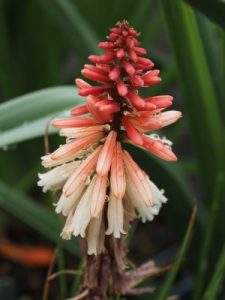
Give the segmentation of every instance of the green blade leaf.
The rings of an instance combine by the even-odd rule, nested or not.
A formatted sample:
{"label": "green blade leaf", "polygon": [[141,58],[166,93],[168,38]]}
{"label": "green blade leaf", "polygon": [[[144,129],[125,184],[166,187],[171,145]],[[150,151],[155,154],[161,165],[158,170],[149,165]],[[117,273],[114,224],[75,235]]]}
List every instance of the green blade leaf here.
{"label": "green blade leaf", "polygon": [[70,86],[58,86],[60,87],[49,88],[30,93],[13,99],[6,102],[0,105],[0,113],[1,117],[0,122],[0,130],[3,131],[14,127],[19,126],[26,122],[46,116],[49,114],[53,114],[61,110],[70,108],[80,103],[83,99],[77,95],[77,88]]}
{"label": "green blade leaf", "polygon": [[[213,81],[215,91],[217,98],[220,102],[221,107],[223,110],[225,105],[224,100],[225,93],[223,84],[224,80],[223,75],[224,67],[222,67],[223,59],[224,55],[222,47],[223,47],[223,38],[221,34],[222,30],[200,13],[196,13],[196,17],[202,42],[205,52],[211,77]],[[224,109],[222,113],[224,113]]]}
{"label": "green blade leaf", "polygon": [[205,1],[199,0],[184,0],[191,5],[195,8],[196,8],[214,22],[221,26],[223,28],[225,28],[225,4],[223,1],[217,0],[203,0]]}
{"label": "green blade leaf", "polygon": [[[20,126],[18,126],[12,129],[4,131],[3,133],[0,133],[0,146],[3,150],[7,150],[8,146],[13,144],[13,145],[23,141],[38,137],[45,135],[46,130],[48,127],[49,122],[53,119],[56,114],[52,115],[50,115],[41,119],[29,122],[27,122]],[[48,130],[48,134],[51,134],[57,132],[57,129],[53,128],[50,126]]]}
{"label": "green blade leaf", "polygon": [[[69,108],[82,102],[82,98],[76,95],[77,89],[69,86],[64,87],[58,87],[46,89],[31,93],[8,101],[0,105],[0,112],[1,116],[0,127],[4,131],[0,133],[0,147],[6,147],[9,145],[13,144],[44,135],[47,127],[52,118],[64,112],[60,110]],[[48,132],[50,134],[58,131],[50,127]]]}
{"label": "green blade leaf", "polygon": [[217,217],[221,206],[222,197],[222,193],[224,189],[224,178],[223,174],[219,174],[215,186],[214,194],[211,201],[211,206],[207,220],[202,245],[201,251],[199,257],[199,261],[196,282],[194,294],[194,298],[192,299],[196,300],[200,299],[204,284],[206,275],[207,275],[207,271],[209,259],[209,254],[210,250],[213,246],[214,229],[217,221]]}
{"label": "green blade leaf", "polygon": [[47,14],[51,16],[56,23],[62,29],[64,34],[66,34],[70,42],[74,43],[76,45],[81,43],[90,51],[95,53],[99,53],[99,49],[97,48],[98,40],[96,33],[79,11],[76,5],[71,2],[73,1],[65,0],[58,0],[54,1],[52,0],[48,1],[42,0],[37,0],[40,5],[46,10]]}
{"label": "green blade leaf", "polygon": [[180,251],[173,266],[166,279],[163,285],[160,289],[159,293],[156,299],[157,300],[163,300],[167,299],[167,295],[168,296],[177,273],[187,252],[190,241],[192,230],[195,221],[196,213],[196,207],[194,207],[192,213],[188,226],[187,230],[185,235],[181,246]]}
{"label": "green blade leaf", "polygon": [[213,274],[212,278],[204,295],[203,300],[214,300],[218,299],[218,295],[222,286],[222,282],[225,276],[225,245],[218,260],[216,268]]}
{"label": "green blade leaf", "polygon": [[[26,196],[4,183],[0,181],[0,207],[12,216],[18,219],[23,222],[30,227],[56,244],[58,242],[60,233],[63,226],[63,222],[58,218],[56,214],[48,210],[38,203],[33,201],[32,199]],[[79,257],[79,252],[78,247],[77,240],[73,239],[63,243],[63,247],[75,255]]]}
{"label": "green blade leaf", "polygon": [[141,1],[143,2],[137,3],[136,9],[131,11],[131,15],[132,14],[128,19],[131,25],[131,26],[135,27],[135,28],[140,26],[141,22],[143,22],[144,16],[147,14],[149,7],[152,3],[151,2],[153,1],[145,0]]}
{"label": "green blade leaf", "polygon": [[187,107],[190,117],[190,124],[192,127],[192,132],[198,156],[201,175],[206,194],[212,184],[212,178],[211,174],[215,174],[221,166],[222,160],[222,151],[223,147],[221,138],[222,134],[222,124],[212,83],[212,81],[199,34],[195,16],[191,8],[185,3],[179,0],[163,0],[161,1],[164,14],[175,56],[180,83],[183,89]]}

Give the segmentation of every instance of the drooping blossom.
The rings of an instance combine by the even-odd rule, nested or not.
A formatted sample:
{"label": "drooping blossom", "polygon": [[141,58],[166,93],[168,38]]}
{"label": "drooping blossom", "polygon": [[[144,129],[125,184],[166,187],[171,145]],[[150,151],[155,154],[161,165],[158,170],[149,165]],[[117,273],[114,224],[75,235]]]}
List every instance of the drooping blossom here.
{"label": "drooping blossom", "polygon": [[100,42],[98,47],[106,52],[101,55],[89,55],[90,64],[86,64],[80,73],[89,80],[97,82],[97,85],[92,85],[82,79],[76,79],[76,84],[80,95],[85,97],[85,104],[72,108],[70,117],[53,120],[51,125],[60,129],[60,135],[66,137],[66,142],[53,152],[42,157],[42,166],[52,169],[44,174],[39,174],[40,179],[38,184],[43,187],[43,191],[52,190],[63,190],[56,204],[56,212],[61,213],[67,217],[61,236],[66,240],[79,235],[87,240],[87,251],[89,255],[102,253],[105,249],[104,242],[105,235],[113,235],[116,239],[127,233],[130,223],[139,216],[143,222],[153,220],[154,216],[158,214],[162,204],[168,201],[163,191],[159,189],[133,159],[127,150],[123,150],[123,144],[127,142],[142,148],[167,161],[173,161],[177,159],[171,148],[171,142],[164,138],[160,138],[153,132],[177,121],[181,116],[180,111],[164,111],[173,103],[173,97],[167,95],[144,98],[138,93],[140,88],[147,87],[160,82],[159,70],[154,69],[154,63],[149,59],[145,57],[147,51],[141,47],[138,39],[138,33],[124,21],[116,24],[110,31],[107,42]]}

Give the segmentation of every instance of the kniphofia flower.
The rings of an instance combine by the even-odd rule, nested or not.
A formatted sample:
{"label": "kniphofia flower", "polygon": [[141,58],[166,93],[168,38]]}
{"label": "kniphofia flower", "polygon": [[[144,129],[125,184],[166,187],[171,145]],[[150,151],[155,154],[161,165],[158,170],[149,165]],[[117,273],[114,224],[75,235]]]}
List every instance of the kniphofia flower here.
{"label": "kniphofia flower", "polygon": [[138,90],[161,82],[159,75],[160,71],[154,68],[154,63],[149,59],[145,57],[147,51],[141,47],[138,39],[138,33],[124,21],[112,28],[107,41],[99,43],[99,48],[105,51],[105,54],[89,56],[90,64],[86,64],[81,72],[83,76],[92,81],[98,82],[96,86],[81,79],[76,79],[76,84],[80,95],[85,97],[84,104],[73,108],[69,117],[53,120],[51,125],[60,129],[60,135],[66,137],[66,143],[62,145],[55,151],[42,157],[44,167],[52,169],[46,173],[39,175],[40,179],[38,183],[45,190],[63,190],[56,204],[56,212],[61,213],[67,217],[61,236],[65,239],[70,239],[72,235],[86,238],[87,242],[88,254],[98,254],[104,251],[104,241],[105,235],[113,235],[116,239],[127,233],[131,221],[140,217],[144,223],[147,220],[151,221],[159,212],[161,205],[167,201],[162,190],[158,188],[132,158],[128,151],[123,150],[123,143],[131,143],[148,151],[166,161],[173,161],[177,159],[171,148],[171,142],[158,136],[153,132],[177,121],[181,116],[180,111],[164,111],[173,103],[173,97],[165,95],[143,98]]}

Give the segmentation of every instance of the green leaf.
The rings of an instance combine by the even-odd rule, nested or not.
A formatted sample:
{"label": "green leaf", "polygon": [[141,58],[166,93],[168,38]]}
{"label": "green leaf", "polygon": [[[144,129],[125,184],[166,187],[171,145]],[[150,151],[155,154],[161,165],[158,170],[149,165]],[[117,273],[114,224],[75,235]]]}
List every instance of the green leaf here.
{"label": "green leaf", "polygon": [[[58,242],[60,233],[63,226],[63,221],[57,217],[54,213],[52,208],[52,212],[46,209],[45,207],[38,203],[33,201],[32,199],[24,195],[10,186],[0,181],[0,208],[2,209],[12,216],[18,219],[37,232],[53,242],[56,243]],[[69,251],[74,255],[79,256],[79,252],[78,247],[77,240],[73,239],[71,241],[67,241],[63,243],[63,247]]]}
{"label": "green leaf", "polygon": [[204,295],[203,300],[214,300],[218,299],[218,295],[222,287],[222,283],[225,276],[225,246],[224,246],[220,256],[217,263],[216,268],[214,272],[211,280],[208,285],[208,287]]}
{"label": "green leaf", "polygon": [[195,16],[191,8],[186,4],[179,0],[162,0],[161,2],[173,49],[177,65],[178,74],[181,85],[183,89],[187,107],[190,118],[190,124],[192,128],[192,133],[198,155],[199,165],[201,173],[201,177],[204,184],[205,192],[209,191],[212,184],[212,178],[211,174],[215,174],[221,166],[222,160],[222,151],[223,147],[221,138],[222,134],[221,116],[220,116],[209,70],[199,34]]}
{"label": "green leaf", "polygon": [[199,261],[196,282],[194,294],[194,300],[197,300],[201,298],[201,293],[202,293],[205,280],[206,275],[207,277],[207,272],[209,259],[209,255],[210,249],[214,247],[213,246],[214,240],[213,241],[214,234],[214,230],[217,220],[219,210],[221,206],[222,196],[222,195],[224,188],[224,178],[223,174],[219,174],[219,175],[215,184],[215,187],[214,194],[211,200],[211,206],[207,220],[204,234],[203,239],[201,251],[199,257]]}
{"label": "green leaf", "polygon": [[167,299],[167,295],[168,296],[177,273],[179,270],[185,256],[187,252],[190,241],[192,230],[195,221],[196,213],[196,207],[194,207],[192,213],[187,230],[182,243],[180,250],[173,267],[172,268],[169,273],[163,285],[160,289],[159,293],[156,299],[157,300],[163,300]]}
{"label": "green leaf", "polygon": [[152,6],[151,0],[142,0],[141,2],[137,3],[137,5],[136,9],[131,11],[131,13],[132,15],[128,18],[131,26],[135,27],[135,28],[140,26],[140,25],[143,21],[144,18],[147,13],[150,6],[151,4]]}
{"label": "green leaf", "polygon": [[225,5],[224,1],[218,0],[184,0],[191,5],[195,8],[196,8],[214,22],[221,26],[223,28],[225,28]]}
{"label": "green leaf", "polygon": [[49,122],[53,119],[56,114],[48,116],[35,121],[27,122],[22,125],[9,130],[5,131],[2,133],[0,133],[0,147],[2,147],[2,149],[7,150],[9,145],[13,144],[13,145],[23,141],[38,137],[45,135],[46,130],[47,131],[49,135],[50,134],[57,132],[57,129],[53,128],[50,125],[48,130],[47,130]]}
{"label": "green leaf", "polygon": [[[10,32],[13,43],[14,56],[19,69],[19,76],[20,82],[19,84],[20,90],[16,95],[22,95],[29,91],[33,91],[52,86],[56,86],[62,83],[62,76],[64,77],[62,70],[62,61],[65,56],[66,46],[64,36],[60,36],[58,28],[51,21],[49,17],[37,3],[36,1],[28,1],[30,2],[19,4],[21,3],[14,3],[13,10],[18,11],[16,17],[19,19],[14,21],[21,25],[16,28],[15,27],[17,43],[15,47],[14,43],[13,32]],[[13,11],[8,17],[9,19],[13,18]],[[17,81],[16,77],[12,77],[12,82]]]}
{"label": "green leaf", "polygon": [[[0,147],[6,147],[12,144],[15,144],[26,140],[44,135],[51,119],[58,115],[63,113],[62,109],[70,108],[73,106],[81,103],[82,99],[81,97],[77,96],[77,90],[75,87],[63,86],[59,87],[45,89],[12,99],[0,105],[0,112],[1,116],[0,125],[2,131],[0,134]],[[47,132],[50,134],[58,131],[56,129],[49,127]]]}
{"label": "green leaf", "polygon": [[50,15],[57,25],[61,26],[60,27],[70,40],[74,44],[80,46],[77,44],[81,43],[90,51],[95,53],[99,53],[99,49],[97,48],[98,40],[96,33],[79,11],[75,4],[68,0],[52,0],[48,1],[42,0],[36,0],[46,11],[48,15]]}
{"label": "green leaf", "polygon": [[205,52],[209,69],[211,76],[212,81],[213,79],[214,88],[217,98],[220,102],[221,107],[225,113],[225,107],[224,100],[225,92],[223,86],[224,79],[223,76],[223,72],[224,68],[222,66],[224,58],[224,53],[222,53],[223,49],[222,48],[223,39],[222,34],[222,30],[213,23],[203,15],[200,13],[196,13],[196,16],[200,34],[202,39],[202,42]]}
{"label": "green leaf", "polygon": [[13,128],[13,127],[20,126],[25,123],[48,115],[53,114],[61,110],[70,108],[80,103],[83,99],[77,95],[77,88],[70,86],[58,86],[60,87],[49,88],[30,93],[13,99],[6,102],[0,105],[0,113],[1,117],[0,122],[0,130],[2,131]]}

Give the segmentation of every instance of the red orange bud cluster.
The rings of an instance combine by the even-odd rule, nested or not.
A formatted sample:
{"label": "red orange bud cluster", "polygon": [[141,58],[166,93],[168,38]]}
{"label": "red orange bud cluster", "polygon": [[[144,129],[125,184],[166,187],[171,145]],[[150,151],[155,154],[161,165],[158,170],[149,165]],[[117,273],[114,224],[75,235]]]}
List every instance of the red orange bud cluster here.
{"label": "red orange bud cluster", "polygon": [[[168,95],[144,98],[137,93],[140,88],[150,86],[158,83],[162,80],[159,76],[160,71],[157,69],[153,69],[154,63],[149,59],[144,56],[148,53],[145,49],[141,47],[138,39],[138,33],[125,22],[120,22],[112,29],[108,37],[109,41],[99,43],[99,48],[107,53],[100,55],[90,55],[89,60],[94,64],[86,64],[81,72],[86,78],[101,84],[93,86],[81,79],[77,79],[76,83],[79,90],[79,95],[84,96],[88,96],[86,104],[71,111],[73,115],[85,114],[89,111],[97,122],[104,123],[112,123],[114,118],[114,114],[120,115],[120,120],[126,132],[129,139],[135,144],[149,149],[156,154],[158,147],[148,146],[149,140],[143,139],[142,132],[154,130],[166,126],[162,111],[171,105],[174,98]],[[170,116],[170,123],[174,122],[181,116],[181,112],[174,112]],[[175,156],[171,151],[171,156],[165,156],[170,160],[176,160]],[[166,152],[170,151],[167,144]],[[145,118],[141,117],[143,111]],[[155,144],[159,144],[158,140]]]}
{"label": "red orange bud cluster", "polygon": [[[98,97],[101,102],[98,105],[99,109],[97,110],[100,120],[102,115],[101,104],[104,104],[104,96],[120,105],[120,110],[127,108],[132,109],[132,108],[150,111],[158,107],[156,106],[144,101],[137,93],[139,88],[148,86],[159,83],[161,80],[159,76],[159,70],[152,70],[154,64],[150,59],[143,57],[147,52],[145,49],[140,47],[140,42],[137,40],[138,34],[133,28],[129,27],[127,22],[117,23],[117,26],[111,29],[111,32],[108,37],[109,42],[103,42],[99,43],[99,47],[107,53],[98,56],[94,55],[89,56],[89,60],[94,64],[86,64],[81,72],[85,78],[101,83],[103,86],[92,86],[80,79],[76,80],[77,87],[80,89],[79,94],[82,96],[93,96]],[[109,108],[108,122],[112,120],[112,113],[117,111],[117,104],[114,112],[112,104]],[[107,112],[107,106],[105,106],[104,111]]]}

